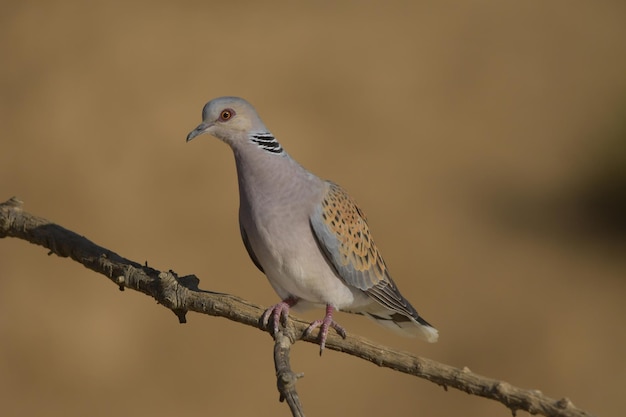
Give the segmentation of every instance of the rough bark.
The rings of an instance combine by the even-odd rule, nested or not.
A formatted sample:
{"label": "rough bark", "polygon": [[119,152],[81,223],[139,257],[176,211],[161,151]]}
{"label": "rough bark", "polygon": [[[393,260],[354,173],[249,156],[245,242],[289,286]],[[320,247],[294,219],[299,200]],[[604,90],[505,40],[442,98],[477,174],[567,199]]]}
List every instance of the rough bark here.
{"label": "rough bark", "polygon": [[[122,290],[129,288],[150,296],[175,313],[181,323],[186,321],[186,312],[191,311],[221,317],[267,331],[259,320],[264,311],[262,307],[232,295],[198,289],[199,280],[193,275],[180,277],[173,271],[162,272],[127,259],[67,229],[24,211],[19,200],[13,198],[0,205],[0,238],[11,237],[22,239],[49,249],[49,254],[67,257],[108,278]],[[345,340],[331,332],[326,343],[326,348],[347,353],[378,365],[423,378],[445,388],[452,387],[470,394],[499,401],[514,413],[518,410],[546,416],[575,417],[591,416],[578,408],[567,398],[556,400],[545,396],[539,391],[518,388],[506,382],[478,375],[466,368],[461,369],[379,345],[360,337],[349,335]],[[302,335],[309,323],[290,317],[287,326],[274,335],[274,357],[278,389],[281,401],[286,400],[294,416],[304,416],[295,385],[300,375],[291,370],[289,356],[290,346],[298,340],[317,343],[315,335]]]}

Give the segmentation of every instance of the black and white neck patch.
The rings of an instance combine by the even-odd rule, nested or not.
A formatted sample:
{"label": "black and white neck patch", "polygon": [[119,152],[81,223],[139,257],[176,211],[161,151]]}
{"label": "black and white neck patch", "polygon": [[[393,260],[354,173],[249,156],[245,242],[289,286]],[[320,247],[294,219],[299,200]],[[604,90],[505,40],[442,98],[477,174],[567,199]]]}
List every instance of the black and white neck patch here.
{"label": "black and white neck patch", "polygon": [[250,140],[256,144],[264,150],[275,154],[279,154],[283,153],[283,149],[281,145],[271,133],[267,132],[268,133],[257,133],[250,135]]}

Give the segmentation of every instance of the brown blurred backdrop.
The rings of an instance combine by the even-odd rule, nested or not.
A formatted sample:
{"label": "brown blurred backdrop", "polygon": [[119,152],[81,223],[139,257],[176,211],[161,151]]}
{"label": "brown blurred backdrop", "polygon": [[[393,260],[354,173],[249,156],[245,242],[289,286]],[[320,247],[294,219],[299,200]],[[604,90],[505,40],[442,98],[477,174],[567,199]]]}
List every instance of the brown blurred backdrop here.
{"label": "brown blurred backdrop", "polygon": [[[252,102],[286,149],[307,168],[346,187],[366,210],[378,243],[402,291],[442,333],[435,346],[397,336],[360,317],[340,314],[340,322],[352,333],[559,398],[564,396],[596,415],[618,415],[626,382],[626,281],[624,202],[626,174],[626,2],[618,1],[441,2],[429,5],[416,2],[266,2],[156,1],[56,2],[4,1],[0,15],[0,141],[0,201],[18,195],[29,212],[48,218],[128,258],[182,274],[198,274],[202,288],[232,293],[267,306],[278,299],[248,259],[239,237],[235,170],[230,149],[209,136],[185,145],[185,135],[199,123],[203,103],[220,95],[240,95]],[[0,240],[0,414],[7,416],[122,416],[290,415],[276,392],[269,335],[225,320],[190,314],[188,325],[178,325],[174,315],[139,293],[120,292],[108,280],[68,260],[46,256],[45,250],[15,239]],[[306,373],[298,388],[308,415],[415,416],[509,416],[503,405],[439,387],[329,350],[320,358],[314,345],[298,343],[293,352],[293,369]]]}

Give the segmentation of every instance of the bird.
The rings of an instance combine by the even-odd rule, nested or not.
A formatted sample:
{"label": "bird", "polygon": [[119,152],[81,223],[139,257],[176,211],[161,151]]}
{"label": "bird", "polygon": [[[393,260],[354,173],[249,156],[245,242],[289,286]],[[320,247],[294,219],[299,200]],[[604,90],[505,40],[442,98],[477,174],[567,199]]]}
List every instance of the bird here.
{"label": "bird", "polygon": [[241,237],[252,262],[267,278],[270,284],[282,301],[267,309],[260,319],[264,326],[275,335],[281,324],[286,325],[290,309],[305,309],[313,307],[325,307],[324,317],[311,323],[303,334],[307,335],[317,328],[321,355],[325,348],[328,332],[332,327],[341,337],[346,338],[346,330],[333,319],[333,312],[338,311],[364,315],[388,328],[407,336],[417,336],[428,342],[437,342],[439,332],[424,319],[401,293],[393,280],[378,248],[374,242],[364,212],[344,189],[334,182],[322,179],[307,170],[289,155],[263,122],[252,105],[240,97],[218,97],[206,103],[202,111],[202,122],[187,135],[186,143],[203,134],[208,134],[226,143],[233,150],[237,172],[239,193],[239,221]]}

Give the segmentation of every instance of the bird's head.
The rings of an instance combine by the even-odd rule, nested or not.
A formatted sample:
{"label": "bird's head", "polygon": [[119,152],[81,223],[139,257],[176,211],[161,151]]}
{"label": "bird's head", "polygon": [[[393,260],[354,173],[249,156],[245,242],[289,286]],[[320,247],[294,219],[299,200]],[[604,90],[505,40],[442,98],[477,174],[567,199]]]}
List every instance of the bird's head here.
{"label": "bird's head", "polygon": [[205,133],[209,134],[233,146],[240,140],[247,138],[250,133],[267,131],[263,123],[257,114],[253,106],[243,99],[236,97],[220,97],[210,101],[204,106],[202,114],[202,123],[189,133],[186,139],[187,143],[195,137]]}

